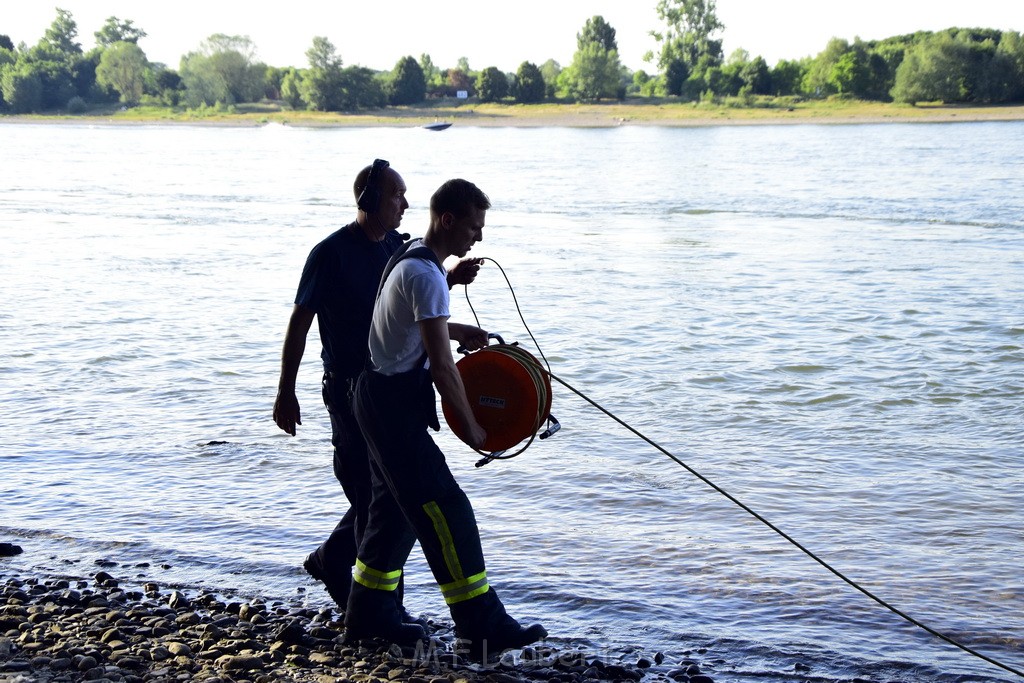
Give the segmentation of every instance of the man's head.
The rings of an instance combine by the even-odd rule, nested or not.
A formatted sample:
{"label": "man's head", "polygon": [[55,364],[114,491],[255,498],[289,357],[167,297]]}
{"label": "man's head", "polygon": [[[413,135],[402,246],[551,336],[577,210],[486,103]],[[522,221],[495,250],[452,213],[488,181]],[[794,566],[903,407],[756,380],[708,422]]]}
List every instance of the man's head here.
{"label": "man's head", "polygon": [[448,255],[465,256],[475,242],[481,241],[486,212],[491,206],[489,198],[474,183],[461,179],[453,179],[444,183],[432,196],[430,202],[430,229],[434,240],[443,245]]}
{"label": "man's head", "polygon": [[404,211],[409,205],[405,197],[407,189],[403,179],[385,160],[377,159],[370,165],[361,170],[357,176],[353,188],[360,213],[372,217],[384,228],[388,230],[397,229],[401,222]]}

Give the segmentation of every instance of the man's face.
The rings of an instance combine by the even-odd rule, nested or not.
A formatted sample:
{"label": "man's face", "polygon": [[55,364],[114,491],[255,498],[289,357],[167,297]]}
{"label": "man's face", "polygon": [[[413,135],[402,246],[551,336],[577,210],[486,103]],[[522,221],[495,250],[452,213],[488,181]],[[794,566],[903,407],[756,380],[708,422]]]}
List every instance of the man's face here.
{"label": "man's face", "polygon": [[471,208],[466,215],[460,218],[453,217],[450,232],[449,231],[453,255],[463,257],[469,252],[473,244],[482,240],[482,231],[484,227],[486,210]]}
{"label": "man's face", "polygon": [[404,181],[398,173],[389,167],[386,171],[383,181],[380,202],[375,216],[386,229],[390,230],[397,229],[400,225],[404,211],[409,207],[406,197],[407,188]]}

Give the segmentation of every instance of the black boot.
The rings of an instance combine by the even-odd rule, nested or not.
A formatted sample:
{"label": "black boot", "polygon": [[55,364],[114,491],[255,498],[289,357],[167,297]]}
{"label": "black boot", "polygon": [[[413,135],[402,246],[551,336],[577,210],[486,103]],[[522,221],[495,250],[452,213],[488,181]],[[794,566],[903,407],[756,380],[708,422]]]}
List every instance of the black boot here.
{"label": "black boot", "polygon": [[404,606],[404,574],[400,579],[398,588],[394,592],[401,621],[406,624],[413,624],[422,627],[425,631],[428,626],[428,622],[425,618],[412,615]]}
{"label": "black boot", "polygon": [[487,593],[450,607],[455,626],[456,634],[459,640],[457,647],[473,661],[487,663],[495,659],[505,650],[520,648],[542,639],[548,635],[546,629],[538,623],[524,628],[515,619],[508,615],[494,590],[490,589]]}
{"label": "black boot", "polygon": [[345,611],[347,604],[352,578],[351,567],[346,567],[344,571],[336,571],[334,567],[326,567],[318,549],[307,556],[303,563],[303,568],[312,578],[324,584],[330,596],[334,601],[340,611]]}
{"label": "black boot", "polygon": [[345,643],[352,643],[360,640],[379,639],[402,646],[412,646],[427,637],[424,628],[417,624],[402,623],[402,614],[393,592],[370,589],[353,582],[345,615]]}

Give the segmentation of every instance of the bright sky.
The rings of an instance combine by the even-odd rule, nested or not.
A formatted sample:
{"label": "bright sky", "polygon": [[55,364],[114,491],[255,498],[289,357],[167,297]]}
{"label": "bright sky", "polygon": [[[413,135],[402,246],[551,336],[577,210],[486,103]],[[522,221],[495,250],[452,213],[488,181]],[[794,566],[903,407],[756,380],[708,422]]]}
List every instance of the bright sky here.
{"label": "bright sky", "polygon": [[[70,11],[80,30],[78,39],[86,50],[94,45],[94,34],[109,16],[129,20],[149,35],[139,43],[150,59],[177,68],[181,56],[196,49],[211,34],[246,35],[255,43],[260,59],[271,66],[307,66],[305,54],[315,36],[327,36],[346,65],[358,64],[379,70],[390,69],[402,56],[428,53],[437,67],[452,68],[463,55],[474,70],[494,66],[513,72],[523,60],[541,64],[551,58],[567,66],[576,48],[575,36],[589,17],[600,14],[616,30],[621,62],[631,69],[655,70],[643,61],[643,55],[657,45],[647,32],[663,27],[654,10],[657,0],[518,0],[508,3],[455,0],[432,2],[421,0],[354,1],[294,0],[277,3],[246,3],[217,0],[177,0],[173,2],[126,0],[0,0],[0,33],[34,46],[55,18],[57,7]],[[829,0],[717,0],[717,14],[726,27],[722,35],[726,55],[740,47],[774,65],[779,59],[794,59],[819,53],[831,37],[877,39],[921,30],[939,30],[953,26],[1024,31],[1024,2],[1020,0],[858,0],[852,3]]]}

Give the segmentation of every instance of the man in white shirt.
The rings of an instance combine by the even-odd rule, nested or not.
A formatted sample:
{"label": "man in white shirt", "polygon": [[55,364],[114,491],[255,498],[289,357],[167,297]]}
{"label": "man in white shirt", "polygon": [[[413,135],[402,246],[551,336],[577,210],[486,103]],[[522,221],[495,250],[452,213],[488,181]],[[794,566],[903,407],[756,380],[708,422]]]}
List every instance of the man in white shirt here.
{"label": "man in white shirt", "polygon": [[471,658],[484,661],[506,649],[522,647],[548,635],[539,623],[525,628],[508,615],[488,581],[478,531],[471,504],[449,470],[442,453],[426,430],[429,425],[438,430],[434,386],[451,408],[463,439],[474,448],[481,447],[487,435],[474,417],[450,348],[452,338],[472,351],[487,345],[487,332],[477,327],[449,322],[449,295],[442,263],[451,255],[462,257],[480,240],[490,199],[472,183],[457,178],[444,183],[431,198],[429,226],[422,240],[414,240],[397,252],[385,270],[369,331],[370,368],[361,375],[356,388],[355,413],[370,450],[373,491],[367,528],[358,552],[346,617],[347,637],[351,640],[373,637],[409,644],[425,634],[414,624],[402,624],[395,595],[405,561],[414,543],[418,539],[452,615],[460,642]]}

